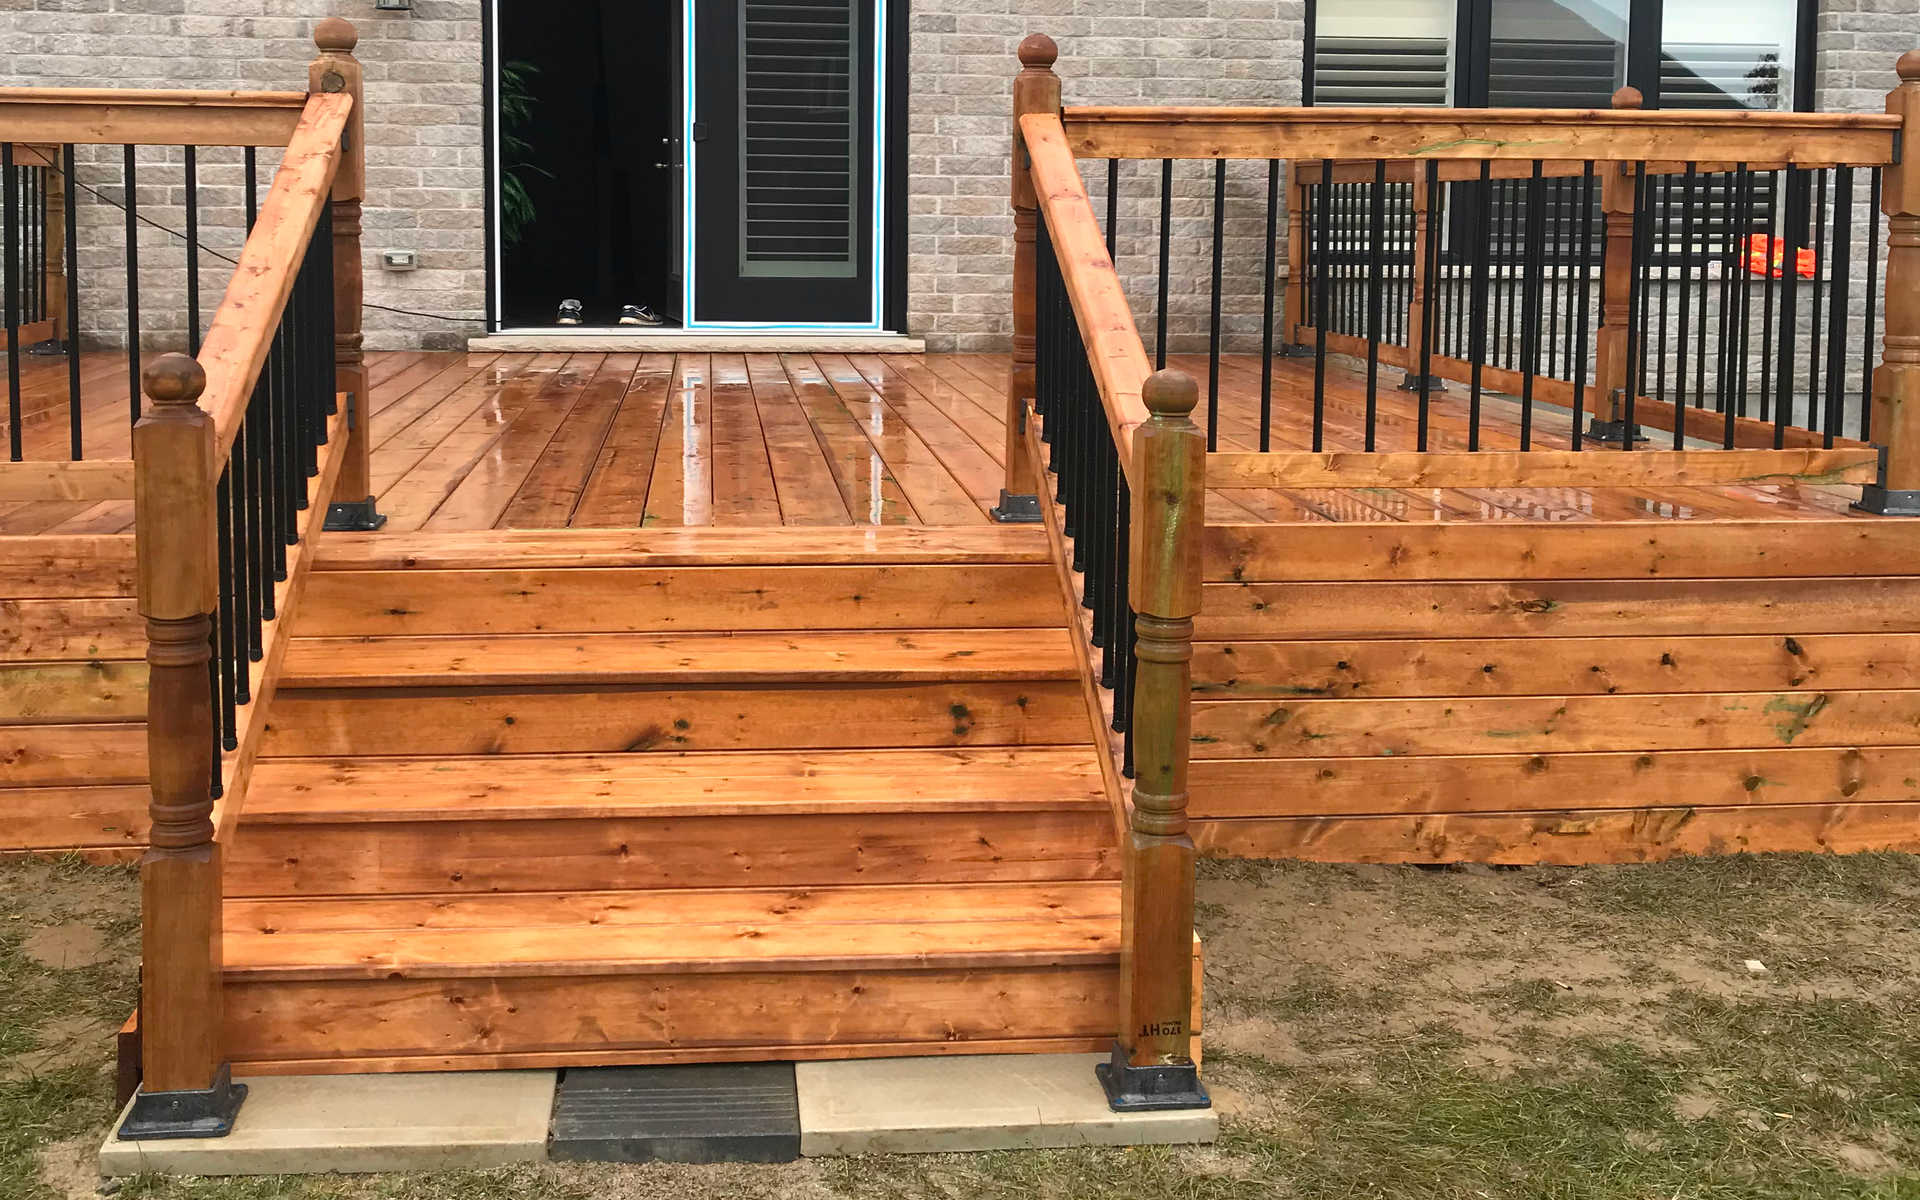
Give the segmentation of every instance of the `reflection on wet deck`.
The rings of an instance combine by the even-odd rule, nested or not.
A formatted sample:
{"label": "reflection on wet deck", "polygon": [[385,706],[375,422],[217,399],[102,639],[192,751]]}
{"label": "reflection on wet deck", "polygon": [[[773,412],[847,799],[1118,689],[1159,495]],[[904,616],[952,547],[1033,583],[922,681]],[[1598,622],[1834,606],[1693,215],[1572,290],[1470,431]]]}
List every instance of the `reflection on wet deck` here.
{"label": "reflection on wet deck", "polygon": [[[1004,355],[669,354],[510,355],[451,352],[370,353],[374,485],[393,530],[587,526],[926,524],[951,526],[985,522],[1002,483]],[[1842,515],[1857,489],[1792,485],[1647,490],[1628,488],[1450,489],[1239,489],[1209,494],[1213,522],[1598,522],[1643,519],[1803,518]],[[42,503],[0,507],[0,533],[113,532],[131,525],[130,504]],[[89,454],[124,455],[126,390],[124,358],[88,355]],[[1229,356],[1221,362],[1220,449],[1257,449],[1259,359]],[[1277,360],[1273,449],[1306,449],[1312,368],[1305,360]],[[1365,407],[1364,376],[1335,367],[1329,374],[1328,448],[1345,448]],[[1382,378],[1376,400],[1387,430],[1403,424],[1412,402],[1393,371]],[[1464,410],[1463,387],[1434,400],[1435,447],[1447,447]],[[1563,445],[1569,414],[1542,404],[1533,413],[1538,445]],[[51,413],[28,429],[31,445],[63,453],[64,417]],[[1483,430],[1516,423],[1518,406],[1497,396],[1483,400]],[[1205,359],[1176,357],[1173,363],[1207,379]]]}

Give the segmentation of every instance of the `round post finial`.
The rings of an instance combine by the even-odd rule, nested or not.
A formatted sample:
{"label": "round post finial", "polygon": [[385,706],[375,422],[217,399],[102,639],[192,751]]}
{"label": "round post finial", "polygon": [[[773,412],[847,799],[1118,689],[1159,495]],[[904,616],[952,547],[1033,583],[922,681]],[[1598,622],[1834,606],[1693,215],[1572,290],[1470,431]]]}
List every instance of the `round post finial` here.
{"label": "round post finial", "polygon": [[1051,69],[1058,59],[1058,48],[1054,40],[1045,34],[1035,33],[1027,36],[1019,44],[1017,53],[1019,60],[1025,68],[1039,70]]}
{"label": "round post finial", "polygon": [[329,17],[319,20],[314,27],[313,36],[317,48],[323,52],[336,53],[349,53],[356,47],[358,39],[357,29],[351,22],[339,17]]}
{"label": "round post finial", "polygon": [[1616,109],[1641,109],[1644,105],[1644,96],[1640,90],[1631,86],[1623,86],[1612,94],[1611,101],[1611,106]]}
{"label": "round post finial", "polygon": [[206,385],[206,374],[201,365],[193,358],[181,353],[166,353],[155,360],[142,372],[142,386],[146,395],[158,405],[192,405],[198,401]]}
{"label": "round post finial", "polygon": [[1920,49],[1913,49],[1904,54],[1896,61],[1896,71],[1900,79],[1904,82],[1920,82]]}
{"label": "round post finial", "polygon": [[1142,401],[1155,417],[1184,417],[1192,413],[1198,402],[1198,387],[1195,378],[1183,371],[1169,368],[1157,371],[1146,379],[1142,387]]}

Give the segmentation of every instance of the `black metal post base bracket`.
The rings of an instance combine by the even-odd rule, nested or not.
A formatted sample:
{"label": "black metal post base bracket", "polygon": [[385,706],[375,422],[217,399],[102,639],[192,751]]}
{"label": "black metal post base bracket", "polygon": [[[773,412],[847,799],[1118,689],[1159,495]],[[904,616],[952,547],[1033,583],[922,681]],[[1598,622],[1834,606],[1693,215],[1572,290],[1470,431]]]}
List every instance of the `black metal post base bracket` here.
{"label": "black metal post base bracket", "polygon": [[143,1085],[135,1094],[127,1115],[118,1132],[120,1140],[150,1140],[224,1137],[230,1134],[248,1091],[247,1085],[232,1083],[229,1066],[223,1063],[210,1088],[202,1090],[148,1092]]}
{"label": "black metal post base bracket", "polygon": [[1290,343],[1279,346],[1275,353],[1278,358],[1313,358],[1316,353],[1315,346],[1301,343]]}
{"label": "black metal post base bracket", "polygon": [[1134,1066],[1129,1063],[1125,1047],[1116,1041],[1109,1061],[1095,1065],[1096,1074],[1104,1090],[1111,1110],[1117,1112],[1162,1111],[1211,1108],[1211,1099],[1198,1080],[1198,1068],[1191,1062]]}
{"label": "black metal post base bracket", "polygon": [[994,520],[1001,523],[1039,523],[1042,519],[1039,507],[1039,497],[1035,494],[1013,494],[1002,488],[998,503],[989,510]]}
{"label": "black metal post base bracket", "polygon": [[[1413,372],[1407,372],[1400,386],[1400,390],[1411,392],[1419,392],[1422,387],[1422,377]],[[1431,393],[1443,393],[1447,391],[1443,378],[1436,375],[1427,375],[1424,380],[1427,390]]]}
{"label": "black metal post base bracket", "polygon": [[1585,436],[1588,441],[1617,445],[1632,443],[1641,443],[1649,441],[1642,428],[1636,424],[1631,426],[1622,422],[1593,419],[1590,423]]}
{"label": "black metal post base bracket", "polygon": [[1860,499],[1852,505],[1856,509],[1877,515],[1910,517],[1920,515],[1920,490],[1890,490],[1876,483],[1863,485]]}
{"label": "black metal post base bracket", "polygon": [[386,522],[386,516],[377,512],[373,495],[363,500],[331,503],[322,528],[326,531],[371,531],[380,529]]}

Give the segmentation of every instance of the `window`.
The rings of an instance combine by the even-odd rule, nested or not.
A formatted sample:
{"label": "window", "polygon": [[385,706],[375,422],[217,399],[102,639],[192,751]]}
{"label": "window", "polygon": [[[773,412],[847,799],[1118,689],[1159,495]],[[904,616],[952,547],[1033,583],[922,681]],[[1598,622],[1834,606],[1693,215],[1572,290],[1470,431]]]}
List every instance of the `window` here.
{"label": "window", "polygon": [[1306,102],[1323,105],[1446,105],[1465,107],[1605,107],[1616,88],[1629,82],[1641,90],[1649,108],[1811,108],[1811,88],[1803,85],[1794,66],[1811,55],[1807,18],[1816,0],[1327,0],[1310,2]]}

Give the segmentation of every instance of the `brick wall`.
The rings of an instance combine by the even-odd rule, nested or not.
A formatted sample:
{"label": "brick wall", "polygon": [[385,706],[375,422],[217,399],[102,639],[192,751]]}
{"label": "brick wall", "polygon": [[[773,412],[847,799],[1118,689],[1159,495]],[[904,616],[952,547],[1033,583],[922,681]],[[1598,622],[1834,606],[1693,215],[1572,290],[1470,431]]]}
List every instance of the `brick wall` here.
{"label": "brick wall", "polygon": [[[416,0],[413,15],[376,13],[369,4],[316,0],[0,0],[0,84],[37,86],[182,87],[254,90],[305,90],[313,21],[345,11],[361,33],[358,55],[366,66],[368,191],[364,214],[367,303],[465,318],[451,323],[370,309],[365,319],[369,347],[458,346],[480,328],[485,297],[480,9],[475,0]],[[136,166],[142,343],[177,348],[185,339],[184,179],[179,148],[141,148]],[[79,273],[83,331],[100,344],[125,344],[123,185],[120,148],[86,148],[78,168]],[[200,151],[203,319],[210,317],[226,284],[226,262],[241,239],[243,192],[240,153],[229,148]],[[417,250],[421,269],[408,275],[381,272],[376,253],[389,246]],[[261,195],[265,194],[278,155],[264,149],[258,158]]]}

